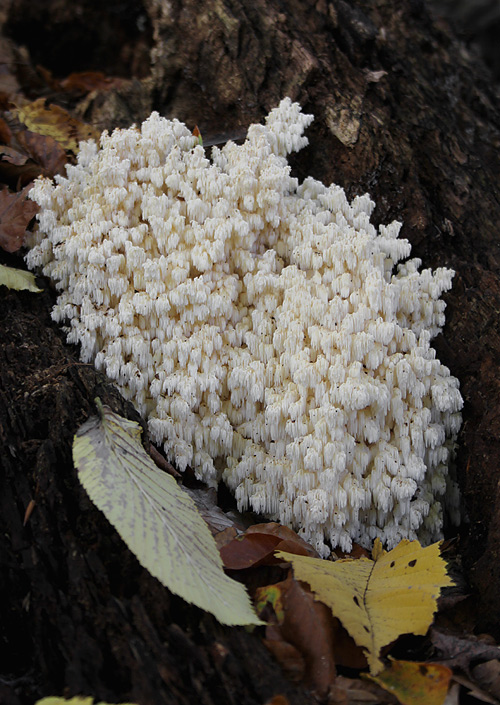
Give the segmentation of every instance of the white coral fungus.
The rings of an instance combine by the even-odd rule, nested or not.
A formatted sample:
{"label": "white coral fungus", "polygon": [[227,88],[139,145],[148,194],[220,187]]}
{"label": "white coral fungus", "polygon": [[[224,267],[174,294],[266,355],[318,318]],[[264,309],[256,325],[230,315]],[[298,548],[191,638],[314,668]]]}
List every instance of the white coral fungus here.
{"label": "white coral fungus", "polygon": [[366,546],[379,536],[390,548],[404,537],[428,542],[441,537],[444,498],[456,519],[459,494],[447,468],[461,420],[462,400],[457,379],[437,360],[429,342],[443,327],[445,304],[438,297],[451,286],[453,271],[443,268],[419,271],[421,261],[409,258],[410,242],[398,238],[399,222],[375,229],[369,220],[374,204],[366,194],[348,202],[342,188],[308,178],[301,184],[291,176],[285,155],[308,144],[303,134],[313,117],[301,113],[300,106],[286,98],[267,118],[265,125],[251,125],[245,144],[213,149],[211,161],[183,123],[153,114],[140,127],[102,134],[100,148],[92,141],[82,144],[77,165],[67,167],[67,178],[38,179],[30,195],[41,207],[38,229],[26,263],[52,279],[60,293],[51,317],[67,323],[67,340],[81,345],[81,360],[95,362],[148,419],[150,435],[183,471],[189,463],[203,480],[214,485],[221,477],[234,492],[240,509],[249,508],[297,529],[324,554],[325,542],[349,550],[353,539]]}

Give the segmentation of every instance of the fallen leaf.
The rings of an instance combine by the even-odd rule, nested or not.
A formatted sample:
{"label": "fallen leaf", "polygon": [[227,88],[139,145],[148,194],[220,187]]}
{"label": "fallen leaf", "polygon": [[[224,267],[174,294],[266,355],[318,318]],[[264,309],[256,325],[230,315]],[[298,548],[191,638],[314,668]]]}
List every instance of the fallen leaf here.
{"label": "fallen leaf", "polygon": [[473,678],[481,688],[487,691],[491,695],[500,701],[500,662],[497,658],[475,666],[472,671]]}
{"label": "fallen leaf", "polygon": [[[290,553],[295,553],[299,555],[307,555],[315,557],[320,557],[315,549],[294,531],[290,528],[282,525],[276,522],[269,522],[267,523],[254,524],[247,529],[246,534],[258,533],[261,534],[274,535],[278,537],[289,545],[293,544],[297,548],[293,550],[288,549]],[[281,550],[287,550],[284,548]]]}
{"label": "fallen leaf", "polygon": [[0,156],[2,160],[7,162],[16,166],[24,165],[29,158],[27,154],[16,149],[15,148],[2,145],[0,148]]}
{"label": "fallen leaf", "polygon": [[[34,705],[109,705],[101,701],[94,704],[94,698],[85,696],[77,696],[67,699],[62,697],[50,696],[37,701]],[[132,703],[122,703],[119,705],[135,705]]]}
{"label": "fallen leaf", "polygon": [[333,617],[326,606],[316,601],[311,593],[289,575],[286,580],[271,586],[256,590],[256,609],[263,618],[268,618],[271,623],[267,625],[264,643],[275,656],[286,672],[296,680],[304,680],[305,684],[321,695],[325,694],[333,683],[336,675],[334,648],[335,627]]}
{"label": "fallen leaf", "polygon": [[277,536],[255,533],[236,537],[226,545],[221,548],[220,552],[225,568],[233,570],[240,570],[264,564],[269,559],[274,562],[278,562],[274,555],[274,551],[278,545],[282,543],[281,539]]}
{"label": "fallen leaf", "polygon": [[234,527],[241,530],[244,528],[220,508],[217,503],[217,491],[213,488],[204,487],[195,489],[184,487],[184,491],[188,493],[193,500],[200,514],[207,524],[211,532],[214,536],[219,532],[225,529]]}
{"label": "fallen leaf", "polygon": [[444,562],[439,553],[439,542],[423,549],[417,541],[402,540],[398,546],[388,553],[382,550],[380,541],[375,540],[372,560],[363,557],[356,560],[344,559],[333,562],[280,552],[276,555],[292,563],[295,577],[308,583],[318,599],[325,603],[340,620],[357,644],[364,647],[371,673],[375,676],[385,668],[379,656],[382,647],[392,642],[402,634],[411,633],[424,636],[432,622],[441,588],[452,584]]}
{"label": "fallen leaf", "polygon": [[124,78],[114,77],[110,77],[99,71],[85,71],[83,72],[77,72],[69,74],[66,78],[60,81],[59,84],[65,91],[81,94],[85,94],[96,90],[105,91],[122,86],[125,82]]}
{"label": "fallen leaf", "polygon": [[399,702],[396,697],[390,694],[375,682],[349,678],[342,676],[337,676],[336,680],[328,694],[328,705],[397,705]]}
{"label": "fallen leaf", "polygon": [[452,682],[448,690],[448,692],[443,705],[460,705],[461,700],[460,699],[461,686],[457,683],[452,680]]}
{"label": "fallen leaf", "polygon": [[466,675],[470,675],[470,670],[471,662],[481,660],[500,659],[500,648],[482,641],[473,635],[461,637],[445,633],[434,627],[430,632],[430,638],[433,645],[437,650],[440,662],[454,668],[462,670]]}
{"label": "fallen leaf", "polygon": [[136,423],[121,417],[96,400],[100,416],[90,418],[76,433],[73,445],[73,458],[79,479],[94,504],[100,509],[144,567],[172,592],[212,614],[223,624],[262,624],[254,612],[244,587],[224,574],[219,552],[207,526],[189,495],[180,488],[171,475],[159,470],[141,444],[141,427]]}
{"label": "fallen leaf", "polygon": [[0,247],[9,252],[15,252],[22,246],[27,226],[40,207],[32,201],[26,198],[31,186],[27,186],[21,191],[17,193],[11,193],[6,189],[0,190]]}
{"label": "fallen leaf", "polygon": [[78,149],[79,142],[92,138],[98,140],[101,134],[91,126],[75,118],[62,108],[56,105],[45,106],[45,99],[40,98],[31,103],[16,107],[13,111],[21,122],[25,124],[30,131],[54,138],[64,149],[68,149],[76,153]]}
{"label": "fallen leaf", "polygon": [[40,166],[44,175],[52,177],[57,174],[65,174],[65,166],[68,161],[68,156],[62,145],[52,137],[46,135],[38,134],[29,130],[24,130],[16,134],[16,140],[24,149],[26,153],[34,162]]}
{"label": "fallen leaf", "polygon": [[447,694],[452,672],[448,667],[438,664],[391,660],[391,665],[377,675],[364,675],[395,695],[402,705],[443,705]]}
{"label": "fallen leaf", "polygon": [[34,293],[41,293],[43,290],[37,287],[35,277],[33,273],[0,264],[0,286],[2,285],[13,290],[27,290]]}
{"label": "fallen leaf", "polygon": [[306,555],[318,557],[317,552],[291,529],[274,522],[251,525],[244,534],[236,537],[221,548],[221,555],[226,569],[239,570],[262,565],[276,565],[282,561],[274,556],[276,550],[286,551],[299,555]]}
{"label": "fallen leaf", "polygon": [[472,697],[481,702],[485,702],[491,705],[498,705],[499,701],[498,699],[491,695],[467,678],[455,673],[453,675],[453,681],[463,686],[467,691],[467,695]]}
{"label": "fallen leaf", "polygon": [[217,546],[220,552],[223,546],[227,545],[231,541],[238,535],[237,531],[235,527],[227,527],[227,528],[214,534],[214,538]]}
{"label": "fallen leaf", "polygon": [[8,145],[12,138],[12,133],[9,127],[5,121],[0,117],[0,143]]}

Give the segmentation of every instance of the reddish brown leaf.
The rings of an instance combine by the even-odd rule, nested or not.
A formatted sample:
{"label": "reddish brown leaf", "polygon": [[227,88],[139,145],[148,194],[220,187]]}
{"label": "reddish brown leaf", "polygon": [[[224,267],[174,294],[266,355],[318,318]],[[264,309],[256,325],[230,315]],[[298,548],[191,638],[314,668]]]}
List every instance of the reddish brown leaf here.
{"label": "reddish brown leaf", "polygon": [[11,130],[5,121],[0,117],[0,143],[8,145],[10,143],[12,136]]}
{"label": "reddish brown leaf", "polygon": [[350,558],[355,559],[363,557],[367,558],[371,558],[371,552],[367,550],[355,542],[353,543],[351,551],[347,553],[338,549],[335,550],[335,555],[340,558]]}
{"label": "reddish brown leaf", "polygon": [[280,665],[289,680],[295,683],[299,683],[304,680],[305,672],[305,661],[303,656],[299,650],[289,643],[279,639],[270,639],[264,638],[263,643],[273,655]]}
{"label": "reddish brown leaf", "polygon": [[24,130],[16,134],[17,142],[23,147],[27,154],[35,163],[40,165],[44,175],[53,177],[56,174],[65,174],[65,165],[68,161],[68,157],[65,150],[56,140],[51,137],[35,133],[28,130]]}
{"label": "reddish brown leaf", "polygon": [[272,563],[278,561],[272,556],[277,545],[281,543],[281,539],[276,536],[256,533],[252,534],[247,534],[237,537],[221,548],[220,552],[224,565],[228,569],[237,570],[246,569],[255,566],[260,565],[265,561],[271,559]]}
{"label": "reddish brown leaf", "polygon": [[299,536],[291,529],[275,522],[256,524],[248,528],[246,534],[250,534],[255,533],[273,535],[277,536],[287,543],[288,548],[279,548],[279,550],[287,551],[301,555],[308,555],[314,557],[319,557],[319,555],[312,546]]}
{"label": "reddish brown leaf", "polygon": [[225,529],[216,533],[214,537],[218,550],[221,551],[221,549],[237,537],[237,531],[235,527],[229,527]]}
{"label": "reddish brown leaf", "polygon": [[4,161],[17,166],[24,165],[27,161],[29,157],[26,153],[20,151],[12,147],[1,145],[0,148],[0,158]]}
{"label": "reddish brown leaf", "polygon": [[27,226],[38,210],[38,206],[32,201],[26,198],[31,186],[30,186],[17,193],[12,193],[5,189],[0,192],[0,247],[9,252],[14,252],[22,246]]}
{"label": "reddish brown leaf", "polygon": [[223,545],[220,550],[225,567],[229,569],[239,570],[262,565],[276,565],[282,562],[281,559],[276,558],[274,554],[277,550],[287,551],[300,555],[318,557],[316,551],[292,530],[277,523],[257,524],[249,527],[244,534]]}
{"label": "reddish brown leaf", "polygon": [[9,186],[13,191],[17,191],[29,184],[38,176],[42,173],[39,166],[26,157],[26,162],[22,164],[17,165],[6,160],[0,158],[0,181]]}
{"label": "reddish brown leaf", "polygon": [[275,695],[269,700],[264,704],[266,705],[289,705],[289,700],[283,695]]}
{"label": "reddish brown leaf", "polygon": [[73,92],[81,94],[86,94],[96,90],[105,91],[114,88],[118,88],[125,82],[124,79],[116,77],[107,77],[104,73],[96,71],[84,71],[70,74],[60,82],[60,87],[69,92]]}
{"label": "reddish brown leaf", "polygon": [[[301,673],[305,685],[315,690],[320,696],[324,696],[335,680],[336,675],[334,649],[336,625],[330,610],[323,604],[314,600],[313,596],[304,585],[296,581],[289,575],[288,579],[270,587],[279,590],[280,609],[274,623],[266,627],[266,644],[284,667],[294,672],[296,677]],[[269,586],[257,591],[257,601],[269,590]],[[297,652],[302,657],[303,665],[299,658]],[[265,610],[261,610],[262,616]]]}

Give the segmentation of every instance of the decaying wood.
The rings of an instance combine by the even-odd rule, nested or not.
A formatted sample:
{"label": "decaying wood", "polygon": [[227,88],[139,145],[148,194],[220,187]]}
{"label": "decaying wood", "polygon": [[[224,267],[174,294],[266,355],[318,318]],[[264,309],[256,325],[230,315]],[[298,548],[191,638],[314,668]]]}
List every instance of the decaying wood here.
{"label": "decaying wood", "polygon": [[[298,176],[310,175],[343,185],[350,197],[369,191],[376,203],[377,221],[403,220],[403,231],[426,266],[452,266],[457,272],[448,301],[446,332],[435,341],[439,356],[459,379],[466,403],[456,462],[469,524],[462,527],[462,555],[478,597],[483,627],[500,635],[500,374],[500,290],[499,117],[497,89],[480,64],[442,28],[432,24],[420,0],[294,0],[284,3],[274,0],[143,0],[98,3],[90,1],[36,3],[20,0],[5,4],[4,33],[11,37],[10,51],[21,58],[18,81],[39,95],[41,80],[21,45],[36,41],[21,32],[28,22],[52,36],[50,70],[63,77],[73,35],[69,30],[82,16],[99,49],[100,65],[83,62],[70,70],[90,68],[128,76],[122,88],[98,93],[73,107],[100,128],[131,124],[155,109],[199,128],[205,137],[242,131],[288,95],[317,117],[308,133],[311,144],[292,163]],[[133,411],[91,367],[81,365],[48,316],[52,295],[13,294],[0,289],[0,492],[1,554],[0,597],[4,606],[0,629],[1,661],[0,702],[25,704],[48,693],[90,693],[103,700],[137,699],[141,703],[263,703],[279,692],[293,703],[312,702],[311,697],[286,682],[255,635],[219,627],[212,619],[167,593],[139,565],[79,487],[71,461],[71,438],[79,424],[93,411],[92,400],[97,394],[118,412],[136,418]],[[120,43],[106,50],[103,42],[125,8],[136,22],[120,28]],[[37,503],[24,528],[23,517],[31,499]],[[35,63],[45,63],[39,38]]]}

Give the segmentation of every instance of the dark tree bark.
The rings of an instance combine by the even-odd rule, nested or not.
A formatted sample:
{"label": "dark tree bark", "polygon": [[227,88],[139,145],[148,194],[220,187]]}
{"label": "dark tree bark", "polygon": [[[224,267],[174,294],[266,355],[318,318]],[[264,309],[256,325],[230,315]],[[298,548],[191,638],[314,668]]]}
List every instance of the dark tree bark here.
{"label": "dark tree bark", "polygon": [[[44,5],[20,0],[4,4],[4,34],[11,38],[2,48],[18,66],[17,80],[27,95],[37,96],[47,89],[29,61],[48,67],[56,76],[87,68],[131,77],[121,88],[94,96],[75,108],[96,125],[111,128],[143,119],[153,109],[199,127],[204,137],[243,131],[287,95],[317,116],[308,133],[311,143],[293,162],[296,173],[343,185],[350,197],[368,191],[377,203],[377,221],[403,220],[403,233],[426,266],[452,266],[457,272],[448,302],[446,331],[435,342],[440,358],[460,380],[466,404],[457,460],[468,524],[463,528],[462,557],[479,600],[479,626],[500,635],[500,491],[500,339],[498,319],[500,309],[499,168],[499,117],[497,88],[478,62],[443,28],[433,24],[420,0],[292,0],[286,3],[275,0],[150,0],[76,1],[48,0]],[[288,683],[255,634],[220,627],[214,620],[170,594],[143,570],[80,487],[71,460],[72,435],[92,412],[95,395],[129,418],[138,417],[105,380],[78,359],[48,315],[53,296],[11,293],[2,287],[0,322],[0,549],[1,553],[0,702],[25,705],[48,693],[92,694],[99,700],[135,700],[141,704],[229,703],[261,704],[280,692],[292,703],[313,703],[313,697]],[[86,31],[86,46],[77,46],[78,64],[67,63],[80,34],[74,28]],[[36,508],[23,528],[24,509],[34,497]]]}

